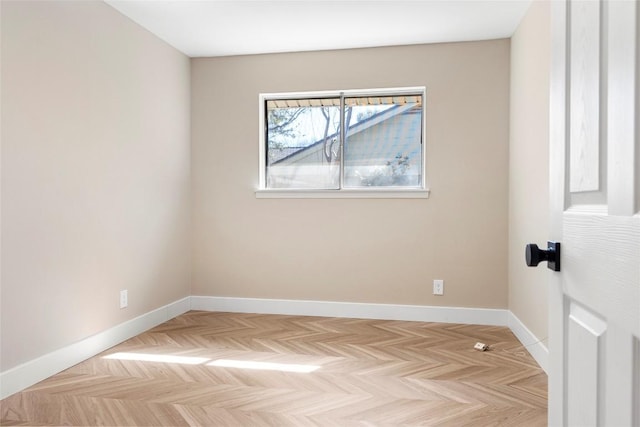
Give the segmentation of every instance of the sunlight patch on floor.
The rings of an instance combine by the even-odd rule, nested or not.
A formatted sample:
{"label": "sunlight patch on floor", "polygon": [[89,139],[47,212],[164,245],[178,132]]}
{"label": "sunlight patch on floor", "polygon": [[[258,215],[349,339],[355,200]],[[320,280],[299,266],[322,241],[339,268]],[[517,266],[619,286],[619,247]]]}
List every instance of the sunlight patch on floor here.
{"label": "sunlight patch on floor", "polygon": [[122,352],[124,353],[116,353],[103,357],[106,359],[128,360],[137,361],[184,364],[193,365],[202,364],[210,360],[209,358],[180,356],[156,354],[130,353]]}
{"label": "sunlight patch on floor", "polygon": [[210,358],[202,357],[194,357],[156,354],[136,353],[120,352],[102,357],[106,359],[166,363],[194,365],[202,364],[209,362],[206,366],[259,370],[271,370],[286,372],[311,373],[321,367],[316,365],[265,362],[246,360],[219,359],[212,362]]}
{"label": "sunlight patch on floor", "polygon": [[320,366],[313,365],[291,364],[280,363],[262,362],[253,361],[235,360],[220,359],[207,364],[207,366],[238,368],[246,369],[269,370],[274,370],[286,372],[291,372],[310,373],[320,368]]}

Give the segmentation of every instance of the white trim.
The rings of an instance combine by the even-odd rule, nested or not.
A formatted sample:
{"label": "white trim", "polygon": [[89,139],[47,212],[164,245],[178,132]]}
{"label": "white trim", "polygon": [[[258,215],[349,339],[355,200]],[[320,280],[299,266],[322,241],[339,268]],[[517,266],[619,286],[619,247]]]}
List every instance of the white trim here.
{"label": "white trim", "polygon": [[506,309],[494,309],[384,304],[343,302],[266,299],[225,297],[191,296],[191,309],[196,310],[226,312],[314,316],[413,321],[501,326],[509,327],[512,332],[546,373],[549,352],[544,343],[537,337],[510,311]]}
{"label": "white trim", "polygon": [[549,350],[543,342],[546,338],[541,339],[535,336],[513,312],[509,311],[508,318],[508,326],[525,348],[536,361],[541,368],[548,374],[548,366]]}
{"label": "white trim", "polygon": [[154,310],[70,345],[32,360],[0,373],[0,399],[3,399],[72,366],[85,360],[109,348],[190,310],[190,296]]}
{"label": "white trim", "polygon": [[468,308],[448,307],[384,304],[291,300],[220,297],[198,296],[191,296],[191,309],[195,310],[269,314],[296,315],[391,320],[398,320],[432,322],[472,324],[500,326],[507,326],[507,310],[501,309]]}
{"label": "white trim", "polygon": [[259,149],[258,151],[259,157],[258,161],[259,165],[259,188],[261,189],[266,188],[266,161],[267,157],[266,146],[265,122],[266,116],[265,103],[268,95],[263,94],[259,94],[259,118],[258,122],[259,130],[259,139],[258,137]]}
{"label": "white trim", "polygon": [[5,398],[143,332],[190,310],[249,313],[293,315],[413,321],[508,326],[517,338],[525,347],[543,370],[547,371],[548,349],[513,313],[505,309],[493,309],[364,303],[220,297],[192,296],[176,301],[80,341],[0,373],[0,400]]}
{"label": "white trim", "polygon": [[415,86],[411,87],[399,87],[383,88],[336,90],[312,91],[288,92],[260,93],[261,100],[307,98],[322,98],[339,97],[343,95],[347,97],[359,97],[381,95],[393,96],[412,95],[426,92],[426,86]]}
{"label": "white trim", "polygon": [[[428,198],[430,192],[427,188],[426,169],[427,160],[426,151],[426,86],[417,86],[413,87],[385,88],[321,91],[296,92],[258,93],[259,107],[259,116],[258,121],[259,129],[258,148],[259,160],[259,173],[258,188],[255,192],[257,198]],[[397,189],[387,192],[377,191],[366,194],[358,190],[354,191],[345,190],[342,186],[342,182],[344,178],[343,161],[340,165],[341,169],[340,174],[341,188],[331,193],[345,192],[345,195],[335,196],[327,196],[325,192],[307,191],[281,192],[283,191],[266,192],[266,158],[267,154],[265,124],[266,115],[265,104],[267,100],[306,98],[320,98],[333,97],[337,98],[367,96],[377,96],[387,96],[420,95],[422,99],[421,148],[421,180],[419,189],[422,195],[412,189],[405,190]],[[343,105],[341,101],[341,123],[343,120]],[[399,195],[406,191],[408,195]],[[345,138],[341,135],[341,140]]]}
{"label": "white trim", "polygon": [[355,190],[346,189],[336,190],[300,190],[288,189],[284,190],[262,189],[257,189],[255,192],[255,198],[278,198],[282,199],[289,198],[360,198],[384,198],[388,199],[392,198],[409,199],[419,198],[424,199],[428,198],[430,194],[430,189],[412,189],[414,190],[405,189],[401,190],[397,189]]}

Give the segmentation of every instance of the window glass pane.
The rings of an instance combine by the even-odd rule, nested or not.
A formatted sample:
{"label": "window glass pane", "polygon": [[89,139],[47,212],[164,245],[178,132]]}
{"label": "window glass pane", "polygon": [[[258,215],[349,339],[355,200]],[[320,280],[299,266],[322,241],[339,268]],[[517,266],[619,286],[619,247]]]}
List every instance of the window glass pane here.
{"label": "window glass pane", "polygon": [[422,95],[411,96],[363,97],[345,98],[345,129],[347,129],[344,148],[344,186],[351,188],[374,187],[420,187],[422,180]]}
{"label": "window glass pane", "polygon": [[340,182],[340,98],[325,98],[323,99],[283,99],[266,101],[266,121],[267,125],[266,152],[266,188],[339,189]]}

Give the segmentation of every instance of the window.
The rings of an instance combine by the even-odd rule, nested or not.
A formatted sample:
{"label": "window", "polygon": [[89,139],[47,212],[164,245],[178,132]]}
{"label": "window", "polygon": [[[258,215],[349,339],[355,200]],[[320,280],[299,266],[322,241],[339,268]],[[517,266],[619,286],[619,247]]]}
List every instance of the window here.
{"label": "window", "polygon": [[405,88],[354,91],[270,94],[260,96],[261,139],[260,144],[260,187],[256,194],[265,198],[270,193],[285,197],[334,197],[364,197],[376,195],[386,197],[426,197],[428,193],[425,187],[424,112],[425,88]]}

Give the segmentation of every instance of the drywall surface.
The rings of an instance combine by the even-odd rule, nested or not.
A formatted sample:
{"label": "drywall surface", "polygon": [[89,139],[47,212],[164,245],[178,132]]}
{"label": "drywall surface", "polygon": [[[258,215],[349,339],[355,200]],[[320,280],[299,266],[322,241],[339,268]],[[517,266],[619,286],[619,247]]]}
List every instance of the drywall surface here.
{"label": "drywall surface", "polygon": [[550,62],[550,9],[548,1],[534,1],[511,40],[511,100],[509,194],[509,308],[539,340],[547,338],[547,285],[549,272],[544,262],[537,268],[527,267],[525,263],[525,244],[534,243],[546,248],[549,224],[549,148],[549,84]]}
{"label": "drywall surface", "polygon": [[[507,252],[509,100],[509,40],[490,41],[303,53],[192,59],[192,136],[193,246],[193,295],[495,308],[507,308]],[[259,93],[426,86],[426,122],[427,180],[432,196],[428,199],[256,199],[254,192],[259,183]],[[432,279],[445,279],[445,296],[432,296]]]}
{"label": "drywall surface", "polygon": [[[190,60],[102,2],[22,2],[2,1],[2,96],[1,136],[2,140],[2,208],[1,367],[2,371],[73,343],[190,294],[190,150],[189,146],[190,84]],[[119,290],[128,289],[128,308],[119,309]]]}

